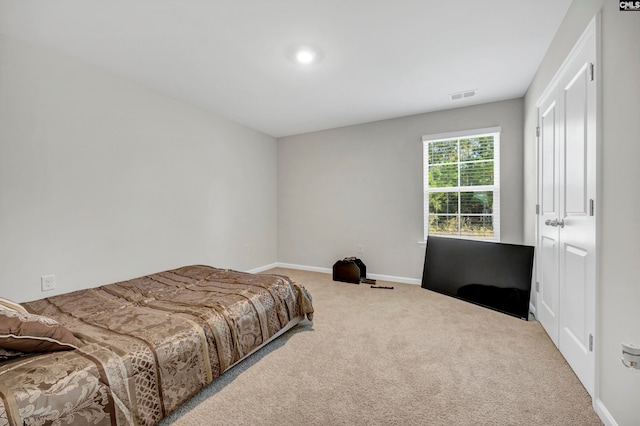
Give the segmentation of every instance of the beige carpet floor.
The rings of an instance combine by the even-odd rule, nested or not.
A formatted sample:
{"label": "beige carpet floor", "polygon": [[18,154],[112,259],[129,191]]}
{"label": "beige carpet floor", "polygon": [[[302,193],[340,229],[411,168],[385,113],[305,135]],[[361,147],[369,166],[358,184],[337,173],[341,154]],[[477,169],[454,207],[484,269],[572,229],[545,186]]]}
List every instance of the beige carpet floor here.
{"label": "beige carpet floor", "polygon": [[538,322],[522,320],[426,290],[414,285],[378,282],[379,285],[393,285],[393,290],[372,289],[368,286],[333,282],[330,275],[293,270],[276,269],[268,272],[287,275],[305,286],[313,296],[315,315],[313,324],[306,321],[227,372],[162,421],[161,425],[528,425],[602,425],[592,408],[591,399]]}

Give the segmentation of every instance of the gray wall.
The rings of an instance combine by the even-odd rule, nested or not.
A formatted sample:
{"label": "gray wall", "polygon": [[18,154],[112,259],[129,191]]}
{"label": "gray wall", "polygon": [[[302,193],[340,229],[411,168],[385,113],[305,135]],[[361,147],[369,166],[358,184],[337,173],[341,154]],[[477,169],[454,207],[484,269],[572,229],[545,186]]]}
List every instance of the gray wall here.
{"label": "gray wall", "polygon": [[[202,263],[245,270],[276,262],[276,142],[273,138],[204,112],[53,53],[2,37],[0,45],[0,295],[22,301],[98,285],[187,264]],[[57,290],[40,293],[40,275],[56,274]]]}
{"label": "gray wall", "polygon": [[607,421],[621,425],[640,425],[640,373],[623,367],[620,361],[622,341],[640,343],[640,231],[637,216],[640,211],[640,196],[636,188],[640,178],[640,144],[638,140],[640,133],[640,50],[640,12],[622,12],[618,10],[618,2],[601,0],[574,0],[525,97],[525,241],[532,244],[535,239],[535,148],[536,102],[569,52],[592,18],[601,10],[601,52],[598,70],[601,86],[600,110],[600,198],[597,202],[599,229],[600,260],[598,264],[599,297],[598,318],[598,334],[596,343],[599,393],[596,397],[596,408]]}
{"label": "gray wall", "polygon": [[417,243],[423,240],[423,206],[422,135],[495,126],[501,126],[501,237],[503,242],[522,243],[523,99],[517,99],[475,106],[448,110],[288,137],[278,139],[278,262],[329,269],[337,259],[356,254],[358,243],[365,247],[361,256],[370,273],[420,280],[426,247]]}

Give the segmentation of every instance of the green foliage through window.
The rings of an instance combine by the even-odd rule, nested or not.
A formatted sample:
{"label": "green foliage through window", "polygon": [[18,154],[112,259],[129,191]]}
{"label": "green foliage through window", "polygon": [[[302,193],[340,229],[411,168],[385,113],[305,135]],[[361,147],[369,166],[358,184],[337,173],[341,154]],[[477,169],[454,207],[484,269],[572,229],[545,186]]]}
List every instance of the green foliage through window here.
{"label": "green foliage through window", "polygon": [[494,222],[497,205],[494,195],[497,189],[496,174],[496,151],[499,133],[440,140],[425,140],[425,187],[425,204],[426,214],[425,232],[432,235],[444,235],[491,239],[495,238]]}

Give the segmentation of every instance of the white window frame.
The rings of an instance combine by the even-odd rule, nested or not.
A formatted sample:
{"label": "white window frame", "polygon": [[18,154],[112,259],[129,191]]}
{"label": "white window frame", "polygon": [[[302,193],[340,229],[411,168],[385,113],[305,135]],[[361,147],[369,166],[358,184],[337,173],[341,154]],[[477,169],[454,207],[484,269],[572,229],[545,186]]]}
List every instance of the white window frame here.
{"label": "white window frame", "polygon": [[[424,222],[424,238],[426,242],[429,232],[429,193],[434,192],[460,192],[493,191],[493,209],[492,209],[494,236],[489,238],[475,237],[464,235],[460,235],[460,229],[457,235],[437,235],[441,237],[500,242],[500,143],[501,127],[486,128],[444,133],[425,135],[422,137],[423,145],[423,174],[424,202],[423,206]],[[482,137],[485,136],[494,136],[494,185],[472,186],[464,186],[429,188],[428,169],[429,171],[428,151],[429,142],[463,139],[473,137]],[[463,216],[459,207],[457,217]],[[458,183],[460,179],[460,174],[458,174]]]}

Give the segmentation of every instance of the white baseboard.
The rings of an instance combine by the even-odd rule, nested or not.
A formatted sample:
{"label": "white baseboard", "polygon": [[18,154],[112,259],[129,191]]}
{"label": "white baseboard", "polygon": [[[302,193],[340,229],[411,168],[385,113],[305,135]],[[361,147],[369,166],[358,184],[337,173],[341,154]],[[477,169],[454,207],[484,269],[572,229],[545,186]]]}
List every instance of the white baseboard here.
{"label": "white baseboard", "polygon": [[[276,267],[323,273],[328,274],[332,274],[333,272],[331,268],[318,267],[278,262],[273,264],[272,264],[246,271],[252,273],[259,273]],[[377,274],[367,274],[368,278],[385,281],[418,285],[421,285],[421,279],[392,276]]]}
{"label": "white baseboard", "polygon": [[422,285],[422,279],[392,276],[377,274],[367,274],[369,279],[370,278],[383,281],[388,281],[392,282],[403,283],[417,285]]}
{"label": "white baseboard", "polygon": [[262,272],[278,267],[278,263],[273,263],[271,264],[256,268],[246,271],[246,272],[254,274]]}
{"label": "white baseboard", "polygon": [[330,268],[316,267],[303,265],[284,263],[278,262],[277,265],[282,268],[301,270],[328,274],[332,274],[332,269]]}
{"label": "white baseboard", "polygon": [[530,303],[529,306],[529,311],[535,318],[536,314],[536,309],[534,305]]}
{"label": "white baseboard", "polygon": [[618,424],[615,420],[602,401],[599,398],[594,401],[594,408],[596,412],[600,418],[603,422],[605,426],[618,426]]}

